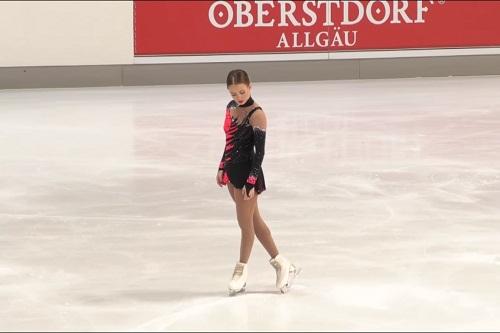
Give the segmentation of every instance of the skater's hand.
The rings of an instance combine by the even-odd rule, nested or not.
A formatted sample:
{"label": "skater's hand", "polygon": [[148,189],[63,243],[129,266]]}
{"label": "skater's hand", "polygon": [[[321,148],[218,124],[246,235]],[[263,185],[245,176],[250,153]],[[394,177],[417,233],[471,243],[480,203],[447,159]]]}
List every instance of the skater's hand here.
{"label": "skater's hand", "polygon": [[219,187],[223,187],[225,184],[223,182],[223,178],[224,170],[219,170],[217,174],[216,179],[217,184]]}
{"label": "skater's hand", "polygon": [[247,196],[247,192],[245,186],[244,188],[243,186],[242,191],[244,200],[248,200],[252,199],[255,194],[255,191],[253,187],[249,192]]}

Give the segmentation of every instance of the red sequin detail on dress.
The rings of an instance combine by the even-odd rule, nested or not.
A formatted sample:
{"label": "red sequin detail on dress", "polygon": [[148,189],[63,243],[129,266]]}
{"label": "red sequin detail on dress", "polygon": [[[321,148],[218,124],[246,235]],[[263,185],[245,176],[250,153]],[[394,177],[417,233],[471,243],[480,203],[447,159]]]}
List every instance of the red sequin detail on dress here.
{"label": "red sequin detail on dress", "polygon": [[257,178],[254,176],[250,176],[249,178],[248,176],[247,183],[254,185],[255,185]]}

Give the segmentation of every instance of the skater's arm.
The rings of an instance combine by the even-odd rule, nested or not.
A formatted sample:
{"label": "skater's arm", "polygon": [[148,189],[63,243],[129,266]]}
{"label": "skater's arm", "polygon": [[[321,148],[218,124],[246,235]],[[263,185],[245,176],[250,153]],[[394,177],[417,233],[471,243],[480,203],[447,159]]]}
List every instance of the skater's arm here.
{"label": "skater's arm", "polygon": [[[226,133],[226,141],[223,152],[222,157],[220,161],[218,171],[223,171],[224,170],[229,148],[229,141]],[[225,132],[228,128],[229,128],[231,123],[230,108],[231,103],[230,102],[226,108],[226,113],[225,118],[224,125],[223,127]]]}
{"label": "skater's arm", "polygon": [[265,151],[266,130],[267,126],[267,120],[264,112],[260,108],[251,116],[250,120],[250,124],[253,128],[254,134],[254,138],[255,154],[253,158],[250,173],[245,186],[248,194],[252,188],[254,188],[257,178],[260,173]]}
{"label": "skater's arm", "polygon": [[224,171],[226,155],[226,150],[224,147],[224,150],[221,160],[219,164],[219,166],[218,170],[220,171]]}

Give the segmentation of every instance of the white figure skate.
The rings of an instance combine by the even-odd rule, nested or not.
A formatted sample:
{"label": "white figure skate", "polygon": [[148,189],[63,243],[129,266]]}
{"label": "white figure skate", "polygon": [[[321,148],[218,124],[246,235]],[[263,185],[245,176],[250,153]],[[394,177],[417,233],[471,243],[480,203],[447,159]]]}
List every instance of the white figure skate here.
{"label": "white figure skate", "polygon": [[232,277],[232,278],[229,283],[228,290],[229,288],[229,295],[232,296],[245,291],[246,283],[247,278],[248,274],[247,264],[238,262],[235,267]]}
{"label": "white figure skate", "polygon": [[275,268],[277,276],[276,281],[276,287],[284,294],[290,289],[295,278],[301,272],[301,268],[298,268],[284,257],[278,254],[275,258],[270,260],[270,264]]}

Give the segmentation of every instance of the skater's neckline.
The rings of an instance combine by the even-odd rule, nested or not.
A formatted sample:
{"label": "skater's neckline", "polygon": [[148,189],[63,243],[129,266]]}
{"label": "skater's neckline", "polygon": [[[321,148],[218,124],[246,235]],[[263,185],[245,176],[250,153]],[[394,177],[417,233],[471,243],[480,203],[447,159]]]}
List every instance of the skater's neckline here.
{"label": "skater's neckline", "polygon": [[254,101],[252,97],[250,96],[248,100],[243,105],[239,105],[235,102],[237,107],[246,107],[250,106],[254,104]]}

